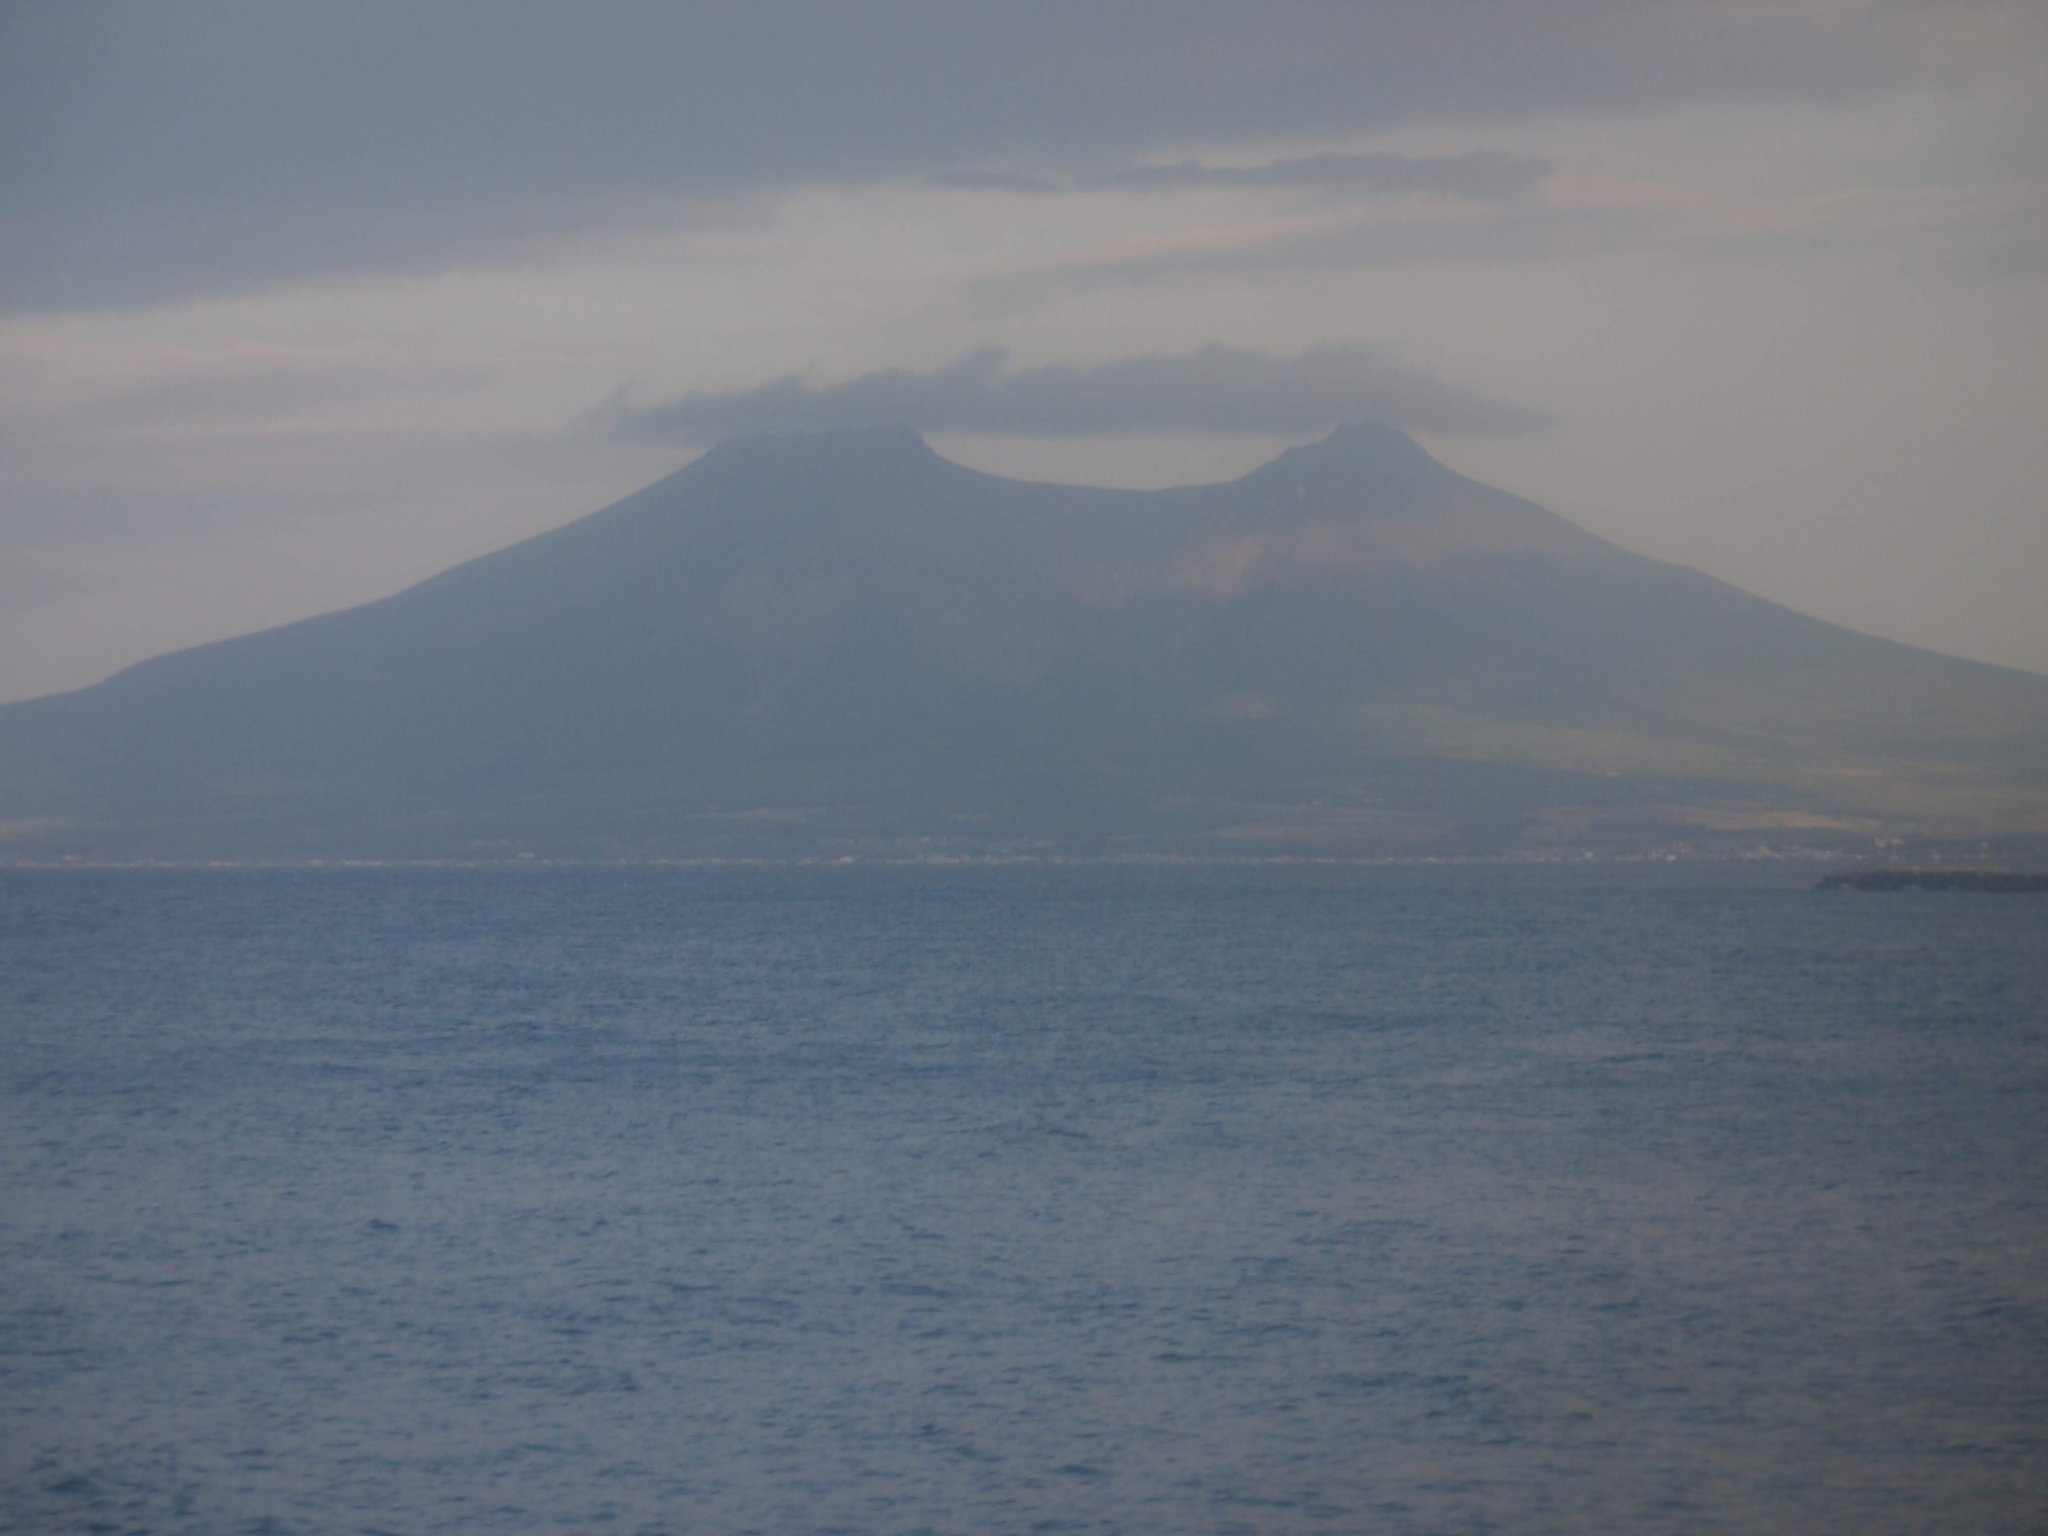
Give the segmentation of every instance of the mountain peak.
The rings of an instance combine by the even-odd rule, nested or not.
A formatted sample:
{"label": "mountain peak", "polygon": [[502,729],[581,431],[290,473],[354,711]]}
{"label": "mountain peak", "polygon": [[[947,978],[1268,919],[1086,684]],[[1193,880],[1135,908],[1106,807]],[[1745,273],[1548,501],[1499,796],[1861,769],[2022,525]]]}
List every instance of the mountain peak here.
{"label": "mountain peak", "polygon": [[1290,448],[1246,477],[1244,483],[1278,499],[1279,504],[1302,511],[1365,505],[1384,513],[1421,513],[1440,507],[1460,479],[1407,436],[1393,428],[1372,421],[1342,425],[1316,442]]}
{"label": "mountain peak", "polygon": [[882,426],[752,434],[728,439],[709,450],[698,462],[709,466],[771,464],[786,468],[794,464],[831,465],[848,468],[877,468],[895,465],[940,462],[939,457],[915,430],[905,425]]}
{"label": "mountain peak", "polygon": [[1272,464],[1272,468],[1286,467],[1290,472],[1314,471],[1318,476],[1330,474],[1419,474],[1446,475],[1450,473],[1407,435],[1382,423],[1362,421],[1339,426],[1318,441],[1285,450]]}

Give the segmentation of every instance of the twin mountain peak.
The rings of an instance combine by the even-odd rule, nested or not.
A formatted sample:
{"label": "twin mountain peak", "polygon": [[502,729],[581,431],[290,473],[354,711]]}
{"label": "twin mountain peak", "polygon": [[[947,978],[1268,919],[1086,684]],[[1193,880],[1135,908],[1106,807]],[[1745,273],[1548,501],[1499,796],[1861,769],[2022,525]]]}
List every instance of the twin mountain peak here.
{"label": "twin mountain peak", "polygon": [[592,858],[1026,855],[1252,857],[1856,845],[1894,837],[2048,834],[2048,680],[1859,636],[1611,545],[1541,508],[1457,475],[1393,429],[1357,424],[1227,483],[1147,492],[1016,482],[963,468],[900,427],[737,439],[615,506],[360,608],[157,659],[81,692],[0,708],[0,858]]}

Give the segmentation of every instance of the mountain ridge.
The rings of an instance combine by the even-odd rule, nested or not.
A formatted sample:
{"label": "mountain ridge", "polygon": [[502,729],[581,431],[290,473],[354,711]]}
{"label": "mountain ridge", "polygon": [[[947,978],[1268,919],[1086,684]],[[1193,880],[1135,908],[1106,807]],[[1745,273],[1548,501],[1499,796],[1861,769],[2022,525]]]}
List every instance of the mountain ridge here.
{"label": "mountain ridge", "polygon": [[516,846],[603,857],[864,848],[918,841],[1087,850],[1350,852],[1509,849],[1724,839],[1754,824],[1837,843],[1902,835],[2048,831],[2048,680],[1854,634],[1612,544],[1545,509],[1456,474],[1392,428],[1359,423],[1222,483],[1129,492],[1004,479],[949,462],[906,427],[734,439],[610,507],[362,606],[142,662],[93,687],[0,710],[0,854],[456,855]]}

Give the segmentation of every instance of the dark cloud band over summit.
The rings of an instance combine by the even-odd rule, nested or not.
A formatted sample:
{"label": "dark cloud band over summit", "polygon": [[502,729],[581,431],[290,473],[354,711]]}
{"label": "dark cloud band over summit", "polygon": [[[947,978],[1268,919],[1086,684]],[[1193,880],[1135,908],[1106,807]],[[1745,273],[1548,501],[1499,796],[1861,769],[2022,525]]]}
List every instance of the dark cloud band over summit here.
{"label": "dark cloud band over summit", "polygon": [[1545,415],[1438,379],[1366,345],[1329,343],[1289,356],[1213,344],[1185,354],[1144,354],[1083,366],[1060,363],[1013,369],[1004,348],[983,346],[931,371],[886,368],[837,384],[818,385],[791,374],[739,392],[691,392],[667,403],[621,410],[617,428],[624,437],[699,445],[742,434],[902,424],[928,431],[961,431],[1025,437],[1079,437],[1176,431],[1257,434],[1301,434],[1368,417],[1419,431],[1497,434],[1527,432],[1549,424]]}

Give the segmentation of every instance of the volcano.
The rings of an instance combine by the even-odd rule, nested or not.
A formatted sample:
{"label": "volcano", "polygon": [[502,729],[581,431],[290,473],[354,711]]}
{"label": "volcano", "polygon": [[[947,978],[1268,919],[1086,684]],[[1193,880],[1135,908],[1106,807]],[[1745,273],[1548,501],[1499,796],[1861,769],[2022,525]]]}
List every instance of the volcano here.
{"label": "volcano", "polygon": [[1395,430],[1359,424],[1227,483],[1143,493],[1012,481],[950,463],[905,429],[735,439],[617,505],[368,605],[151,660],[85,690],[0,708],[0,857],[141,859],[842,857],[849,854],[1298,856],[1714,847],[1760,839],[1815,844],[2048,832],[2048,679],[1865,637],[1615,546],[1530,503],[1459,476]]}

